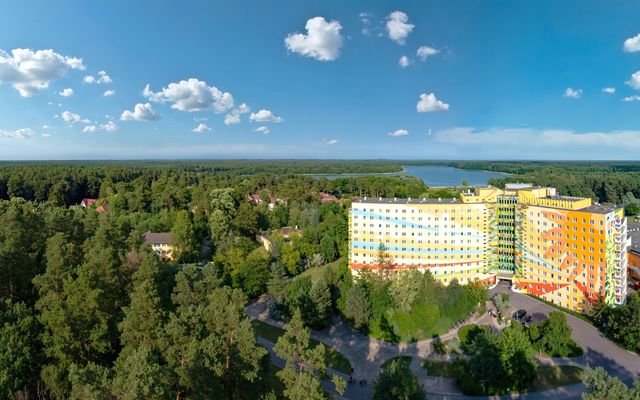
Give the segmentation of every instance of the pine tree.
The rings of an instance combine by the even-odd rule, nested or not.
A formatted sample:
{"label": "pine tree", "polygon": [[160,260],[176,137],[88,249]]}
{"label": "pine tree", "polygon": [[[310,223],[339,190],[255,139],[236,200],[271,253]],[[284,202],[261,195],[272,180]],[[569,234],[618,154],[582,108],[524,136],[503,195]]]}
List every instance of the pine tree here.
{"label": "pine tree", "polygon": [[183,210],[177,213],[176,220],[171,231],[172,235],[173,245],[177,248],[176,259],[179,262],[191,262],[197,260],[199,249],[199,245],[196,236],[191,213],[185,210]]}
{"label": "pine tree", "polygon": [[[326,373],[325,349],[321,344],[310,348],[310,330],[305,328],[299,311],[295,311],[293,317],[287,326],[285,333],[279,338],[273,349],[276,354],[286,361],[286,366],[276,374],[281,379],[285,386],[284,395],[291,400],[320,400],[325,398],[320,382],[320,377]],[[336,389],[341,395],[344,391],[344,381],[340,378],[333,378]]]}
{"label": "pine tree", "polygon": [[277,304],[282,305],[284,304],[287,296],[287,286],[288,286],[284,268],[281,263],[275,262],[271,264],[270,278],[268,285],[268,290],[269,294],[274,300]]}
{"label": "pine tree", "polygon": [[363,329],[368,326],[371,313],[371,304],[368,298],[364,284],[359,282],[350,288],[347,293],[344,312],[347,317],[353,320],[354,328],[357,329]]}
{"label": "pine tree", "polygon": [[309,295],[309,299],[312,305],[311,312],[308,319],[309,325],[315,329],[321,329],[327,326],[330,322],[332,310],[331,293],[325,279],[319,278],[313,282]]}

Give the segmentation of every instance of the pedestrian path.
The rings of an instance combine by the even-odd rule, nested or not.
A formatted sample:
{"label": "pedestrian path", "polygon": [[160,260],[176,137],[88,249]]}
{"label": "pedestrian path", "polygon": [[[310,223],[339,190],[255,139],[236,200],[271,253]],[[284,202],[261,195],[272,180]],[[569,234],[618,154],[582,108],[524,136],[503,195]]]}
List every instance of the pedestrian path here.
{"label": "pedestrian path", "polygon": [[[425,388],[430,399],[508,399],[513,398],[534,400],[552,398],[579,399],[584,389],[583,383],[539,392],[509,396],[473,397],[462,395],[456,385],[454,379],[439,377],[429,377],[421,365],[428,356],[434,357],[431,339],[407,343],[392,343],[369,337],[353,329],[340,318],[336,317],[331,327],[321,331],[312,331],[311,337],[341,352],[349,361],[355,370],[354,381],[358,382],[364,376],[368,383],[364,386],[357,383],[350,384],[342,397],[333,391],[333,385],[329,382],[324,382],[325,387],[339,398],[362,400],[371,398],[371,387],[380,371],[380,366],[389,359],[400,356],[412,356],[411,369]],[[285,329],[287,324],[270,318],[267,305],[268,297],[263,295],[245,308],[249,317]],[[586,357],[569,358],[551,358],[543,356],[533,357],[539,365],[568,365],[584,368],[590,366]],[[466,324],[490,325],[497,329],[500,328],[494,318],[485,313],[479,316],[474,315]],[[459,326],[440,336],[444,342],[456,336]],[[258,339],[272,354],[272,360],[279,360],[271,350],[273,344],[262,338]],[[346,375],[336,371],[331,371],[347,379]],[[279,365],[284,365],[281,359]]]}

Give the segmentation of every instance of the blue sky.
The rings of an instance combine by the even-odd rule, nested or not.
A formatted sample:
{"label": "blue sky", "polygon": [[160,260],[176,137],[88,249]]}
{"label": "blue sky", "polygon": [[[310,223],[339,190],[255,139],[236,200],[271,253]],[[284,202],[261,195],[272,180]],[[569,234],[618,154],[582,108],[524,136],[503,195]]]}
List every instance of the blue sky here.
{"label": "blue sky", "polygon": [[92,2],[84,1],[4,1],[0,6],[0,159],[260,158],[531,159],[637,159],[640,149],[640,72],[640,30],[640,1],[470,1],[348,1],[126,1]]}

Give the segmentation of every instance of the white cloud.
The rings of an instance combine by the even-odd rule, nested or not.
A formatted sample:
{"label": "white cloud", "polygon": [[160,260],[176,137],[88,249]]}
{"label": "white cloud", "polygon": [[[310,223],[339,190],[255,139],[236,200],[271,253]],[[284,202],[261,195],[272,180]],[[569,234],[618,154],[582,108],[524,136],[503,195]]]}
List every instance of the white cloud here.
{"label": "white cloud", "polygon": [[389,38],[394,41],[401,45],[405,45],[405,40],[414,28],[413,24],[408,23],[408,16],[404,12],[398,11],[394,11],[387,16],[387,21],[386,25]]}
{"label": "white cloud", "polygon": [[193,78],[175,83],[171,83],[166,87],[155,93],[150,89],[150,85],[147,84],[143,91],[143,96],[154,102],[161,103],[167,102],[172,103],[171,108],[181,111],[189,112],[213,110],[215,112],[219,113],[227,111],[233,107],[234,102],[233,97],[230,93],[221,91],[217,88],[212,86],[208,86],[206,82]]}
{"label": "white cloud", "polygon": [[212,129],[205,124],[204,123],[200,123],[197,127],[192,130],[192,132],[198,133],[202,134],[207,133],[212,131]]}
{"label": "white cloud", "polygon": [[443,102],[437,99],[434,93],[428,94],[424,93],[420,95],[420,98],[416,106],[417,112],[431,112],[444,111],[449,109],[450,105]]}
{"label": "white cloud", "polygon": [[30,97],[36,94],[40,91],[48,88],[50,83],[55,80],[65,76],[69,70],[73,69],[84,70],[84,66],[81,59],[73,57],[62,56],[50,49],[34,51],[30,49],[23,49],[17,48],[12,50],[10,54],[3,50],[0,50],[0,83],[6,82],[12,85],[19,93],[22,97]]}
{"label": "white cloud", "polygon": [[606,87],[602,89],[602,91],[603,93],[612,94],[616,92],[616,89],[613,87]]}
{"label": "white cloud", "polygon": [[9,140],[14,139],[19,140],[24,139],[28,139],[34,136],[33,130],[29,128],[22,128],[14,131],[0,130],[0,139],[5,139]]}
{"label": "white cloud", "polygon": [[240,106],[232,110],[229,114],[225,115],[224,122],[227,125],[240,123],[241,119],[240,120],[241,115],[250,112],[250,108],[247,104],[243,103]]}
{"label": "white cloud", "polygon": [[623,50],[626,52],[636,52],[640,51],[640,34],[636,35],[636,36],[626,39],[623,45]]}
{"label": "white cloud", "polygon": [[40,136],[44,138],[49,138],[51,135],[48,133],[41,133],[41,135]]}
{"label": "white cloud", "polygon": [[110,133],[117,131],[118,127],[113,121],[109,121],[105,124],[100,125],[100,129]]}
{"label": "white cloud", "polygon": [[575,99],[580,99],[582,95],[583,92],[582,89],[574,89],[569,87],[569,88],[566,89],[564,94],[563,97]]}
{"label": "white cloud", "polygon": [[401,68],[405,68],[409,66],[411,64],[411,60],[407,57],[408,56],[402,55],[399,60],[398,63]]}
{"label": "white cloud", "polygon": [[120,120],[125,121],[154,121],[160,119],[160,115],[156,113],[151,104],[149,103],[141,104],[143,103],[139,103],[135,105],[133,112],[128,110],[123,111],[120,117]]}
{"label": "white cloud", "polygon": [[395,137],[406,136],[410,134],[408,130],[404,129],[400,129],[393,132],[389,132],[388,135],[389,136]]}
{"label": "white cloud", "polygon": [[288,34],[284,41],[287,49],[292,52],[308,57],[323,61],[332,61],[338,58],[340,54],[340,49],[343,43],[343,38],[340,32],[342,28],[341,24],[337,21],[328,22],[322,17],[315,17],[308,20],[305,26],[308,34],[298,33]]}
{"label": "white cloud", "polygon": [[439,53],[439,50],[426,46],[420,46],[417,50],[416,55],[423,61],[424,61],[430,56],[435,55]]}
{"label": "white cloud", "polygon": [[261,126],[257,128],[253,131],[264,134],[267,134],[271,131],[265,126]]}
{"label": "white cloud", "polygon": [[117,131],[118,127],[113,121],[108,121],[107,123],[98,125],[88,125],[84,127],[83,132],[86,133],[95,133],[99,131],[105,131],[109,133],[113,133],[113,132]]}
{"label": "white cloud", "polygon": [[261,123],[266,122],[279,123],[284,120],[280,117],[276,116],[269,110],[264,109],[260,109],[257,113],[251,113],[249,119],[253,121]]}
{"label": "white cloud", "polygon": [[495,128],[487,130],[478,130],[466,127],[457,127],[436,132],[432,136],[436,142],[451,145],[473,148],[489,147],[502,148],[511,152],[515,148],[538,148],[546,150],[557,148],[563,149],[581,147],[592,147],[596,151],[601,147],[622,148],[631,147],[640,149],[640,131],[578,132],[567,130],[540,130],[525,128]]}
{"label": "white cloud", "polygon": [[44,124],[43,126],[42,124],[42,129],[52,129],[55,128],[46,124]]}
{"label": "white cloud", "polygon": [[204,121],[208,121],[208,117],[193,117],[193,121],[198,122]]}
{"label": "white cloud", "polygon": [[58,93],[60,96],[64,97],[68,97],[73,96],[74,92],[74,90],[70,88],[66,88],[64,89]]}
{"label": "white cloud", "polygon": [[631,95],[633,96],[628,96],[623,98],[622,101],[625,102],[629,102],[640,101],[640,95]]}
{"label": "white cloud", "polygon": [[363,35],[368,36],[371,34],[371,19],[373,16],[373,14],[366,12],[362,12],[358,15],[363,25],[361,32]]}
{"label": "white cloud", "polygon": [[638,72],[633,73],[629,81],[625,83],[634,89],[639,90],[640,90],[640,71],[636,71]]}
{"label": "white cloud", "polygon": [[83,82],[89,84],[108,84],[112,83],[112,80],[108,74],[104,71],[100,71],[98,72],[98,76],[97,78],[93,76],[89,75],[88,75],[83,78]]}
{"label": "white cloud", "polygon": [[116,91],[114,90],[106,90],[103,95],[105,97],[109,97],[115,95]]}
{"label": "white cloud", "polygon": [[83,119],[80,115],[73,113],[69,111],[65,111],[55,117],[63,118],[62,119],[66,122],[72,124],[80,122],[85,123],[90,123],[91,121],[85,118]]}
{"label": "white cloud", "polygon": [[328,140],[326,143],[330,145],[337,144],[338,142],[338,140],[334,139],[330,139],[332,140]]}

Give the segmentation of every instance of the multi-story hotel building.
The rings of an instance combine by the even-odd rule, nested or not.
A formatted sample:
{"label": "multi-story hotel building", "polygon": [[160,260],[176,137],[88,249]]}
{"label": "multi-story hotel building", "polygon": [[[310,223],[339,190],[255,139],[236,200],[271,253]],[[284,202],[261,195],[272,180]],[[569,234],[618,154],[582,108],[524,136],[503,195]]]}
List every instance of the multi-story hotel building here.
{"label": "multi-story hotel building", "polygon": [[429,269],[435,278],[446,284],[455,279],[462,283],[481,281],[493,283],[498,279],[510,279],[517,290],[538,296],[575,311],[588,312],[591,304],[601,292],[608,304],[623,304],[626,298],[627,276],[627,247],[629,243],[623,209],[612,205],[592,204],[591,199],[557,195],[554,188],[533,186],[528,184],[510,184],[504,190],[492,187],[478,187],[455,198],[427,198],[409,199],[365,198],[353,202],[350,212],[349,233],[350,237],[349,260],[352,273],[357,275],[363,268],[378,270],[384,268],[393,271],[414,267],[422,270]]}

